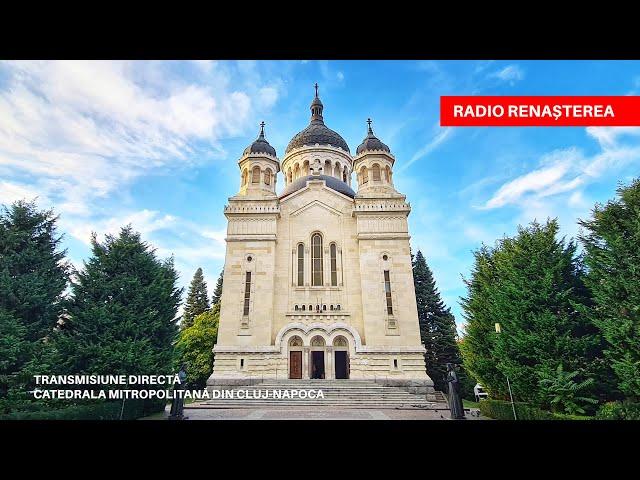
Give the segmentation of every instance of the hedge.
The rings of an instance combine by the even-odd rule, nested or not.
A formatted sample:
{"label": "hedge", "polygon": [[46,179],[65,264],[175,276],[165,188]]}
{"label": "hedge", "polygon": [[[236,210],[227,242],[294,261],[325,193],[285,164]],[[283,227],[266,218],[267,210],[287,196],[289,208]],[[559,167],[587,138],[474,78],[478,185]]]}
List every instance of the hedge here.
{"label": "hedge", "polygon": [[626,402],[608,402],[601,406],[597,413],[596,418],[600,420],[640,420],[640,403]]}
{"label": "hedge", "polygon": [[122,411],[122,420],[133,420],[158,412],[163,411],[165,407],[165,402],[156,400],[152,401],[146,400],[129,400],[124,402],[124,409],[122,409],[122,402],[105,402],[70,406],[60,409],[45,411],[15,412],[0,416],[0,420],[119,420]]}
{"label": "hedge", "polygon": [[[589,420],[594,417],[561,414],[545,411],[525,403],[515,402],[515,408],[518,420]],[[512,403],[506,401],[486,399],[480,401],[479,408],[482,415],[491,418],[501,420],[514,420]]]}

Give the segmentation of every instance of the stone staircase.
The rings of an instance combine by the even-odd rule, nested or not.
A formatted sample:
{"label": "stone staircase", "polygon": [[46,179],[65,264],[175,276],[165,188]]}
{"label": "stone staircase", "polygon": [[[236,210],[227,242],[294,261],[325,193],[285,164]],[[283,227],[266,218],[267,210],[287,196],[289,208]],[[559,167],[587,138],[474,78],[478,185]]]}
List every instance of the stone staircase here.
{"label": "stone staircase", "polygon": [[[309,408],[318,407],[368,409],[418,409],[441,410],[448,409],[441,392],[436,392],[435,400],[427,400],[425,395],[413,394],[398,387],[384,386],[369,380],[271,380],[249,386],[237,386],[226,390],[246,390],[245,398],[218,398],[185,405],[185,409],[276,408],[289,408],[294,407]],[[274,398],[272,392],[276,390],[294,390],[322,390],[324,398]],[[268,394],[268,398],[252,398],[259,393]]]}

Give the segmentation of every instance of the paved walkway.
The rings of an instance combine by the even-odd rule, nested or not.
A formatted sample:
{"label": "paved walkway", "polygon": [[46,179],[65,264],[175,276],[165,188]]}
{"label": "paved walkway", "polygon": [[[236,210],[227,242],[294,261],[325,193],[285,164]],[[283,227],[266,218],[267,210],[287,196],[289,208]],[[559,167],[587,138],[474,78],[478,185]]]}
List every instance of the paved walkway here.
{"label": "paved walkway", "polygon": [[[389,409],[349,409],[321,408],[316,407],[310,408],[298,407],[300,408],[242,408],[220,409],[186,408],[185,413],[189,420],[449,420],[449,410]],[[142,420],[158,420],[167,418],[169,407],[164,414],[148,417]],[[486,418],[473,416],[467,413],[467,420],[483,420]]]}

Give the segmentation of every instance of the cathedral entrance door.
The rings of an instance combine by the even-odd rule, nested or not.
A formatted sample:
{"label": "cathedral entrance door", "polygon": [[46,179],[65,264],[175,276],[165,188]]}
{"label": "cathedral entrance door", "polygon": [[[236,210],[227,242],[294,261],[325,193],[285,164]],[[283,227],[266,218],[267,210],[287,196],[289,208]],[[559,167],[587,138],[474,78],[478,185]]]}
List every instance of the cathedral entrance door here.
{"label": "cathedral entrance door", "polygon": [[302,379],[302,351],[290,351],[290,366],[289,379]]}
{"label": "cathedral entrance door", "polygon": [[324,352],[325,351],[311,351],[311,379],[324,379],[325,377]]}
{"label": "cathedral entrance door", "polygon": [[348,351],[335,351],[335,379],[349,379],[348,362]]}

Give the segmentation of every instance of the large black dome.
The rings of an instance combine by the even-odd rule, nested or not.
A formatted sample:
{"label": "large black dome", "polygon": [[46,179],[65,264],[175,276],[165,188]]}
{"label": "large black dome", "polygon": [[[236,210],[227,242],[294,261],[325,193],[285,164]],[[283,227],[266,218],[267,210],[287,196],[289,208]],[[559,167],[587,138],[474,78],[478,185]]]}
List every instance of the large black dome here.
{"label": "large black dome", "polygon": [[316,85],[316,95],[311,104],[311,110],[312,114],[310,124],[303,130],[295,135],[286,147],[285,154],[292,150],[303,146],[319,144],[320,145],[329,145],[340,148],[350,154],[349,147],[344,139],[337,133],[326,126],[323,120],[323,105],[317,94],[317,83]]}
{"label": "large black dome", "polygon": [[350,152],[349,148],[345,140],[337,133],[329,128],[323,122],[314,122],[312,121],[310,125],[294,136],[287,146],[285,153],[287,153],[292,150],[307,145],[313,145],[317,144],[322,145],[329,145],[340,148],[348,152]]}
{"label": "large black dome", "polygon": [[354,198],[356,194],[346,183],[334,177],[326,175],[309,175],[299,178],[288,185],[285,188],[279,196],[281,199],[307,186],[307,181],[312,180],[325,180],[326,186],[338,192],[351,198]]}

